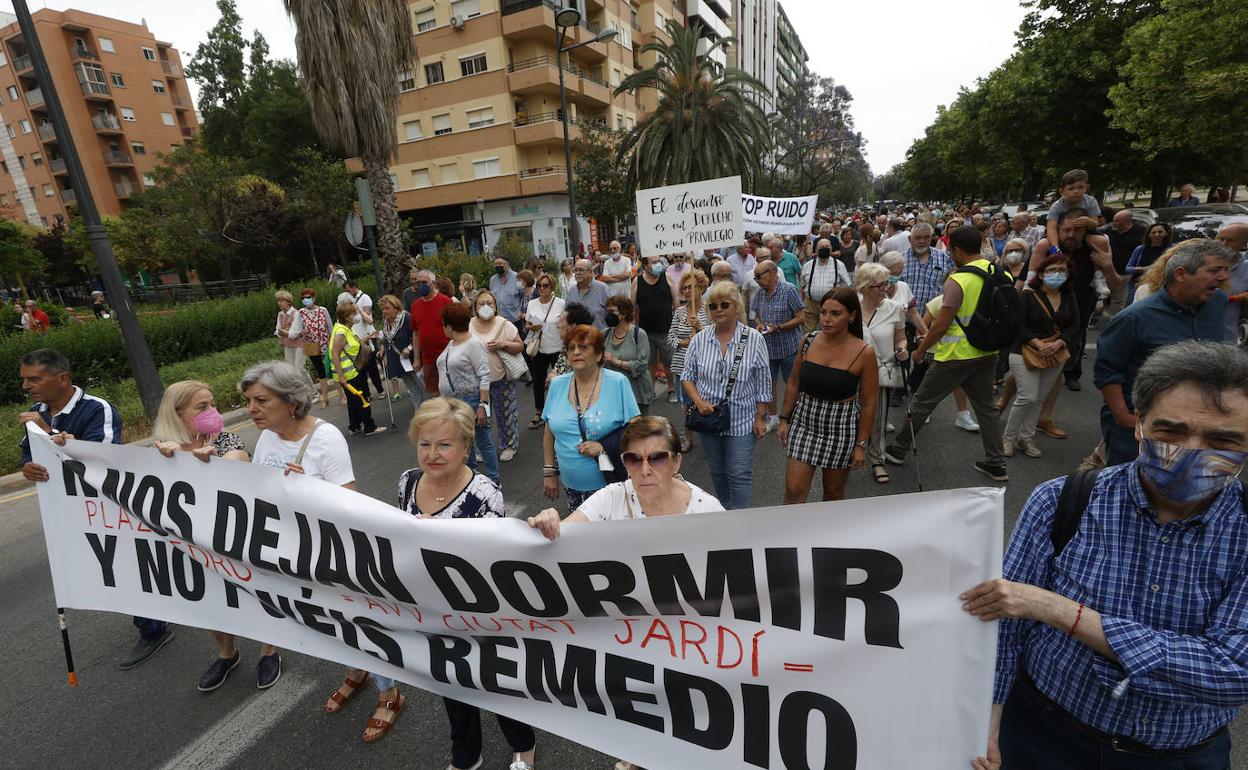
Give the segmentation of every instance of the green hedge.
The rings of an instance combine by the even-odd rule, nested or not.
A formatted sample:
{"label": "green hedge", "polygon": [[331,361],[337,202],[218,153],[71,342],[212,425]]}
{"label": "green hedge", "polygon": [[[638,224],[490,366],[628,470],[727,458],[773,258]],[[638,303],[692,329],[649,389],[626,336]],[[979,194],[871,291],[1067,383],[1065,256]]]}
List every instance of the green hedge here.
{"label": "green hedge", "polygon": [[[275,340],[263,339],[223,351],[161,368],[160,375],[166,385],[182,380],[193,379],[203,381],[212,388],[218,409],[223,413],[244,405],[236,386],[244,371],[258,362],[280,358],[279,346]],[[150,427],[133,380],[129,379],[89,389],[91,393],[107,400],[118,408],[123,426],[123,441],[133,441],[150,435]],[[18,424],[18,415],[28,407],[28,403],[0,406],[0,474],[9,473],[20,469],[20,442],[25,432]]]}
{"label": "green hedge", "polygon": [[[276,319],[275,288],[237,297],[181,305],[172,310],[141,316],[140,323],[157,367],[163,367],[231,348],[246,342],[271,335]],[[94,320],[62,327],[42,335],[17,335],[0,340],[0,403],[20,402],[25,398],[20,386],[19,369],[21,356],[34,349],[53,348],[67,356],[73,365],[75,382],[93,390],[132,377],[119,328],[115,320]],[[313,284],[320,304],[333,309],[338,292],[323,282]],[[285,287],[295,295],[296,304],[301,285]]]}
{"label": "green hedge", "polygon": [[[19,335],[24,333],[20,326],[22,309],[20,304],[23,300],[19,296],[14,303],[0,305],[0,337],[10,335]],[[48,315],[54,329],[74,323],[69,317],[70,313],[67,309],[43,300],[37,300],[39,307]]]}

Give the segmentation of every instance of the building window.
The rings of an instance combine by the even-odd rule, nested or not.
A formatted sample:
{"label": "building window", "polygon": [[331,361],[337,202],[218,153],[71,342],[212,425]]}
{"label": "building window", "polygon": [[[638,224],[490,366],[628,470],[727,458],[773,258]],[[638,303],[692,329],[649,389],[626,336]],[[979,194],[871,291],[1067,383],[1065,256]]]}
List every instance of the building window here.
{"label": "building window", "polygon": [[434,84],[444,82],[444,76],[443,67],[441,62],[435,62],[424,66],[425,77],[427,84]]}
{"label": "building window", "polygon": [[16,102],[19,99],[18,90],[15,86],[8,86],[7,91],[10,101]]}
{"label": "building window", "polygon": [[451,133],[453,129],[452,128],[451,118],[449,114],[433,116],[433,121],[434,135],[438,136]]}
{"label": "building window", "polygon": [[119,88],[126,88],[123,74],[114,72],[115,73],[110,73],[110,79],[113,86]]}
{"label": "building window", "polygon": [[0,49],[0,66],[4,66],[7,65],[7,57],[4,52]]}
{"label": "building window", "polygon": [[123,121],[132,122],[136,122],[136,114],[133,108],[122,106],[124,107],[120,107],[120,114]]}
{"label": "building window", "polygon": [[411,180],[413,188],[417,189],[430,187],[431,185],[429,170],[427,169],[418,169],[411,171]]}
{"label": "building window", "polygon": [[20,119],[19,124],[20,130],[22,134],[30,134],[32,131],[32,126],[28,119]]}
{"label": "building window", "polygon": [[666,21],[665,17],[661,11],[656,10],[656,25],[659,30],[665,30]]}
{"label": "building window", "polygon": [[147,47],[143,47],[141,48],[144,59],[154,62],[157,60],[156,52],[152,49]]}
{"label": "building window", "polygon": [[479,108],[481,109],[470,110],[466,113],[469,129],[478,128],[494,125],[494,117],[492,107]]}
{"label": "building window", "polygon": [[617,86],[621,83],[622,77],[622,73],[620,69],[614,66],[611,71],[611,84],[613,87]]}
{"label": "building window", "polygon": [[153,176],[149,174],[142,174],[142,182],[144,187],[153,187],[157,185]]}
{"label": "building window", "polygon": [[393,191],[397,191],[401,189],[397,175],[393,173],[389,174],[391,182]]}
{"label": "building window", "polygon": [[499,159],[495,157],[473,162],[474,178],[479,179],[487,178],[497,176],[501,174]]}
{"label": "building window", "polygon": [[175,119],[173,113],[166,112],[162,112],[161,116],[163,124],[167,126],[175,126]]}
{"label": "building window", "polygon": [[49,198],[54,196],[54,186],[48,183],[44,183],[42,187],[44,193],[44,197],[48,197]]}
{"label": "building window", "polygon": [[18,163],[20,168],[25,169],[26,167],[26,160],[24,155],[18,155]]}
{"label": "building window", "polygon": [[452,16],[456,16],[462,19],[472,18],[480,15],[480,7],[479,0],[454,0],[451,4],[451,10]]}
{"label": "building window", "polygon": [[416,84],[414,73],[410,70],[407,70],[400,73],[398,79],[399,87],[401,92],[407,92],[415,90]]}
{"label": "building window", "polygon": [[9,202],[7,193],[0,193],[0,206],[8,206]]}
{"label": "building window", "polygon": [[[10,138],[16,138],[16,132],[12,124],[6,124],[6,130]],[[5,170],[7,171],[7,166]]]}
{"label": "building window", "polygon": [[432,29],[436,26],[435,10],[432,6],[415,12],[415,19],[417,32],[423,32]]}
{"label": "building window", "polygon": [[486,54],[482,53],[466,58],[461,58],[459,61],[461,69],[461,74],[465,77],[487,71]]}
{"label": "building window", "polygon": [[404,141],[410,141],[419,140],[423,138],[420,121],[417,120],[413,121],[405,121],[403,125]]}
{"label": "building window", "polygon": [[43,165],[44,161],[41,154],[36,152],[31,154],[32,164],[37,167]]}
{"label": "building window", "polygon": [[439,166],[440,178],[442,184],[451,184],[459,181],[457,164],[447,164]]}
{"label": "building window", "polygon": [[102,37],[97,38],[101,51],[111,53],[115,53],[115,48],[112,38]]}
{"label": "building window", "polygon": [[617,113],[616,118],[616,130],[624,130],[624,116]]}
{"label": "building window", "polygon": [[154,92],[158,94],[166,94],[166,87],[164,81],[158,80],[151,80],[151,84]]}
{"label": "building window", "polygon": [[134,155],[146,155],[146,151],[144,143],[140,142],[135,142],[131,141],[131,149]]}

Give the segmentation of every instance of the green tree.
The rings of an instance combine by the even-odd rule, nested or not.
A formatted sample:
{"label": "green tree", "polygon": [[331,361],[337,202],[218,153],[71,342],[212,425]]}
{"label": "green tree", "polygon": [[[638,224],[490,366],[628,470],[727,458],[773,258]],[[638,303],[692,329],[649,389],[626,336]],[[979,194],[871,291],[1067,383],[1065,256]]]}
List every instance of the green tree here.
{"label": "green tree", "polygon": [[615,222],[634,213],[635,195],[618,169],[617,155],[623,132],[612,130],[603,121],[591,121],[580,125],[581,136],[574,141],[574,189],[579,213],[602,224]]}
{"label": "green tree", "polygon": [[297,26],[296,45],[315,128],[327,144],[347,157],[361,158],[376,212],[379,249],[385,261],[386,289],[395,290],[407,282],[408,259],[399,224],[388,163],[396,148],[396,126],[399,97],[398,74],[414,65],[416,54],[409,11],[404,0],[284,0],[285,8]]}
{"label": "green tree", "polygon": [[[340,248],[343,242],[342,229],[346,214],[351,210],[355,199],[354,178],[344,162],[313,148],[304,148],[292,154],[295,175],[289,186],[289,209],[304,240],[314,249],[313,244],[334,249],[335,257],[332,261],[343,262]],[[320,267],[313,263],[314,275],[320,275]]]}
{"label": "green tree", "polygon": [[761,159],[769,146],[770,128],[754,97],[768,94],[764,84],[739,70],[725,67],[711,58],[737,41],[729,37],[716,40],[705,53],[698,53],[703,34],[700,23],[688,28],[668,19],[665,28],[671,43],[659,41],[642,46],[640,53],[656,52],[656,65],[630,74],[613,90],[616,95],[645,88],[654,89],[659,98],[655,110],[640,120],[619,145],[619,156],[630,188],[644,188],[740,175],[744,190],[751,190],[762,173]]}
{"label": "green tree", "polygon": [[235,148],[241,143],[241,125],[239,110],[248,82],[245,61],[246,42],[242,33],[242,21],[234,0],[216,0],[220,16],[217,23],[208,33],[206,41],[198,46],[190,62],[186,67],[186,74],[197,82],[200,91],[198,108],[203,118],[201,134],[203,144],[213,151],[222,152]]}
{"label": "green tree", "polygon": [[773,143],[764,174],[756,191],[760,194],[788,197],[819,192],[829,202],[834,200],[843,202],[856,199],[856,193],[869,187],[869,177],[862,155],[863,138],[855,130],[850,108],[852,97],[846,87],[837,85],[832,78],[820,77],[812,73],[798,82],[794,89],[781,95],[775,114],[768,117]]}
{"label": "green tree", "polygon": [[42,274],[46,270],[47,260],[43,253],[34,247],[34,241],[37,231],[28,224],[5,219],[0,221],[0,276],[16,282],[26,294],[26,280],[31,276]]}

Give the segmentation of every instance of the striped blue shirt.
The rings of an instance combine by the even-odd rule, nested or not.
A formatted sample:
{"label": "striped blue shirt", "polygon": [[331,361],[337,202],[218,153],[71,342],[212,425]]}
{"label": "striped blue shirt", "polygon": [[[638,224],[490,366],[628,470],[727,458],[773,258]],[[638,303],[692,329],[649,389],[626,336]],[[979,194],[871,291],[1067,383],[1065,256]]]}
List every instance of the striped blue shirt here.
{"label": "striped blue shirt", "polygon": [[1121,662],[1115,663],[1056,628],[1033,621],[1009,620],[1000,622],[994,703],[1005,702],[1019,665],[1023,665],[1040,690],[1081,721],[1108,734],[1132,738],[1160,750],[1195,745],[1235,718],[1239,705],[1248,702],[1248,525],[1241,484],[1231,484],[1205,512],[1181,521],[1159,524],[1142,489],[1135,461],[1101,471],[1078,531],[1053,564],[1050,535],[1063,480],[1048,481],[1036,488],[1024,508],[1005,554],[1004,578],[1044,587],[1101,612],[1105,636]]}
{"label": "striped blue shirt", "polygon": [[715,326],[705,327],[691,339],[686,355],[685,367],[680,379],[693,382],[701,398],[714,405],[723,401],[742,329],[748,330],[744,352],[728,406],[730,425],[726,435],[741,436],[751,431],[758,403],[769,403],[772,399],[772,384],[766,344],[761,334],[738,323],[725,353],[721,354]]}

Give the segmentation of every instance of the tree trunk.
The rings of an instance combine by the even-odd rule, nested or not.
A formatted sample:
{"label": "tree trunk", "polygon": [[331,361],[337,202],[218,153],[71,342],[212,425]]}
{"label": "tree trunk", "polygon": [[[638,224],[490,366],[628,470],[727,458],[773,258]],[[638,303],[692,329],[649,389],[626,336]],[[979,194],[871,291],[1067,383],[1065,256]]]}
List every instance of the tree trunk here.
{"label": "tree trunk", "polygon": [[386,287],[378,287],[378,296],[395,292],[405,285],[410,267],[408,254],[400,231],[397,210],[394,199],[392,180],[386,163],[365,159],[364,164],[377,218],[377,234],[379,255],[383,264],[383,277]]}

